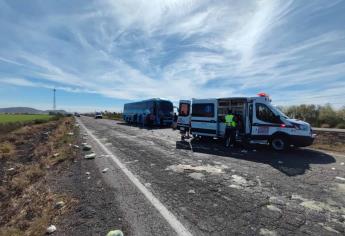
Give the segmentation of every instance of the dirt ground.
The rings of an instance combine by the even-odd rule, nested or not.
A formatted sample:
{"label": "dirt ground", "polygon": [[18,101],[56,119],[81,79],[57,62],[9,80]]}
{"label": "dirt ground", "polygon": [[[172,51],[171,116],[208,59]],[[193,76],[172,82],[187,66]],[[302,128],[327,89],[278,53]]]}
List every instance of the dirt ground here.
{"label": "dirt ground", "polygon": [[336,152],[345,153],[345,132],[336,131],[320,131],[316,130],[313,132],[317,135],[312,146],[314,148],[331,151]]}
{"label": "dirt ground", "polygon": [[120,213],[117,209],[116,203],[112,201],[114,190],[106,186],[99,173],[95,171],[89,180],[84,172],[88,169],[92,171],[92,162],[82,160],[83,152],[76,146],[80,143],[78,131],[73,118],[63,118],[59,120],[37,125],[28,125],[0,137],[0,236],[32,235],[45,235],[47,227],[52,224],[58,227],[54,235],[105,235],[108,230],[118,226],[127,233],[129,229],[125,225]]}
{"label": "dirt ground", "polygon": [[[28,125],[0,137],[0,175],[1,179],[0,188],[0,196],[1,200],[0,209],[0,235],[42,235],[46,232],[46,227],[56,218],[65,213],[72,199],[68,196],[62,193],[56,193],[51,191],[47,177],[53,170],[59,168],[61,163],[72,160],[75,154],[72,148],[68,144],[72,142],[74,138],[73,135],[68,135],[74,128],[74,122],[72,118],[63,118],[57,121],[53,121],[37,125]],[[65,201],[66,207],[55,209],[55,203],[59,201]]]}

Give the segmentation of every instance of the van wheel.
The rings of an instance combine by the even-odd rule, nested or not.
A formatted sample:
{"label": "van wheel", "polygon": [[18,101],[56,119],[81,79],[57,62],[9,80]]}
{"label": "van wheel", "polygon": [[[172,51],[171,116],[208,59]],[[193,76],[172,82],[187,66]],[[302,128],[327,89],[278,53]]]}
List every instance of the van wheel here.
{"label": "van wheel", "polygon": [[287,149],[288,149],[289,145],[287,137],[286,137],[282,135],[279,135],[275,136],[271,139],[270,144],[273,150],[274,149],[276,151],[283,151]]}

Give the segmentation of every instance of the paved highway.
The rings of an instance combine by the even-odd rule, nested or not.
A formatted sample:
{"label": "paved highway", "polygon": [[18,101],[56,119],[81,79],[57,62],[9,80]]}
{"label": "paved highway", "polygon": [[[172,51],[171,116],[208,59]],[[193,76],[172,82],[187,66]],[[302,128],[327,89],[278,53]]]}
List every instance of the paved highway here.
{"label": "paved highway", "polygon": [[307,149],[298,149],[283,153],[276,153],[266,148],[257,147],[246,150],[239,148],[233,150],[225,149],[220,140],[182,142],[177,131],[169,129],[147,129],[127,125],[123,123],[109,120],[97,120],[87,117],[82,117],[77,119],[81,126],[81,135],[87,134],[86,141],[91,144],[98,157],[91,161],[95,163],[94,168],[101,172],[105,167],[110,169],[103,175],[108,185],[115,189],[114,201],[118,202],[125,219],[130,222],[131,234],[143,236],[148,235],[293,235],[345,235],[345,157]]}

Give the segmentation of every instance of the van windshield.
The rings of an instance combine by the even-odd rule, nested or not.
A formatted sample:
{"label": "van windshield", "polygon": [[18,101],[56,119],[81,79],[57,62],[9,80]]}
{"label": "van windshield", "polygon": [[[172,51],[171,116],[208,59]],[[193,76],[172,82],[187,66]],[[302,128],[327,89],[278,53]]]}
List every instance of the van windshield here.
{"label": "van windshield", "polygon": [[180,103],[179,110],[179,116],[187,116],[189,115],[190,105],[191,104],[185,103]]}
{"label": "van windshield", "polygon": [[279,115],[280,116],[286,119],[289,119],[289,117],[281,111],[278,107],[274,106],[270,106],[270,107],[272,110],[273,111]]}

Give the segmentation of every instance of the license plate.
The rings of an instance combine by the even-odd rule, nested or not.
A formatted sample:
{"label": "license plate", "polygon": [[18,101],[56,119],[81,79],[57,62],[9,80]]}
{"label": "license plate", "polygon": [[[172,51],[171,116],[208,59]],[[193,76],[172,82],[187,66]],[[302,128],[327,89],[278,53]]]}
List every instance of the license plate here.
{"label": "license plate", "polygon": [[180,127],[180,130],[183,131],[186,129],[184,127]]}

